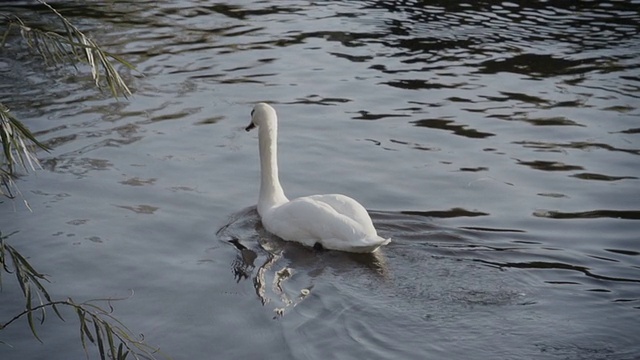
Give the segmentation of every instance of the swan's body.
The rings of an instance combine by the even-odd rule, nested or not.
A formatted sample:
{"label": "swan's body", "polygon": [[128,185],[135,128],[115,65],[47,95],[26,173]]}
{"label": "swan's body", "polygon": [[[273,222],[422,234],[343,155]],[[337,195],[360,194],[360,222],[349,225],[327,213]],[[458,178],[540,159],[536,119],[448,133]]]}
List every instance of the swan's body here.
{"label": "swan's body", "polygon": [[335,194],[301,197],[290,201],[285,195],[279,181],[277,161],[277,116],[275,110],[266,103],[259,103],[253,108],[251,124],[245,129],[248,131],[257,126],[259,133],[259,143],[261,170],[261,182],[259,199],[257,209],[266,230],[284,240],[297,242],[309,246],[314,246],[318,244],[327,249],[364,253],[372,252],[391,240],[379,237],[365,208],[355,200],[343,195]]}

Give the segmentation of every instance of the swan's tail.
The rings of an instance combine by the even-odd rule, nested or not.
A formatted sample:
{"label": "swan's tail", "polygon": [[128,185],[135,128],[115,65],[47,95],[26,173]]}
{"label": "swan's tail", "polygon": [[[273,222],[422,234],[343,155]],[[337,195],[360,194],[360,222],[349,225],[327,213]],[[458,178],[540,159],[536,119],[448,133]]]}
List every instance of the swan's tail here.
{"label": "swan's tail", "polygon": [[388,244],[391,240],[390,238],[386,239],[378,236],[374,238],[367,238],[363,240],[361,244],[354,245],[350,247],[349,251],[357,253],[371,253],[376,251],[380,247]]}

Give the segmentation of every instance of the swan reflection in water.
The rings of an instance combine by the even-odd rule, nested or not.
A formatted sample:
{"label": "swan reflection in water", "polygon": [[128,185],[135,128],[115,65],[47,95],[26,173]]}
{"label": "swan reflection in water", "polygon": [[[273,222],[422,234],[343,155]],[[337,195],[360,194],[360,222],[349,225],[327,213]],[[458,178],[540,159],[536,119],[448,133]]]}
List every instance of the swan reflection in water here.
{"label": "swan reflection in water", "polygon": [[[216,232],[217,238],[234,246],[237,250],[237,256],[232,262],[232,272],[237,283],[251,279],[258,299],[264,305],[276,303],[274,310],[276,318],[284,315],[287,311],[296,306],[309,296],[313,290],[314,280],[328,269],[334,274],[347,273],[356,269],[363,269],[381,278],[386,278],[388,272],[385,259],[381,250],[371,253],[351,253],[306,247],[296,243],[281,240],[266,231],[260,221],[255,206],[245,209],[233,215],[227,223]],[[300,280],[291,280],[297,272],[304,275],[300,278],[306,278],[306,284],[300,284]],[[296,290],[286,290],[292,287]]]}

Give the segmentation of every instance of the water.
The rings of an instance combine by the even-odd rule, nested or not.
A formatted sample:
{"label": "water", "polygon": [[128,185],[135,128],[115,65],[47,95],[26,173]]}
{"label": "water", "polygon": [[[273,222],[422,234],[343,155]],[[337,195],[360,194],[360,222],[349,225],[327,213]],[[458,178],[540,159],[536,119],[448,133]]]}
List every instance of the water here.
{"label": "water", "polygon": [[[58,4],[60,10],[112,51],[135,64],[140,72],[124,72],[135,94],[131,100],[116,102],[92,89],[87,77],[63,68],[46,72],[23,50],[1,62],[3,100],[54,150],[39,154],[45,170],[23,176],[17,182],[32,213],[19,200],[2,202],[0,229],[21,252],[51,279],[50,292],[57,299],[128,298],[113,303],[115,316],[173,358],[351,359],[370,358],[634,359],[640,356],[640,286],[639,102],[640,4],[632,1],[588,2],[561,5],[494,2],[467,4],[404,2],[211,2],[185,1],[160,4],[139,1],[84,5]],[[244,132],[253,102],[270,101],[280,113],[280,176],[288,196],[340,192],[356,198],[369,209],[380,234],[394,240],[375,256],[319,252],[275,239],[264,232],[254,210],[258,188],[257,135]],[[84,357],[75,321],[71,314],[65,324],[50,316],[39,331],[43,345],[34,340],[24,322],[2,330],[0,359]],[[3,283],[2,322],[16,314],[23,304],[18,289],[7,277]],[[13,84],[27,82],[17,93]]]}

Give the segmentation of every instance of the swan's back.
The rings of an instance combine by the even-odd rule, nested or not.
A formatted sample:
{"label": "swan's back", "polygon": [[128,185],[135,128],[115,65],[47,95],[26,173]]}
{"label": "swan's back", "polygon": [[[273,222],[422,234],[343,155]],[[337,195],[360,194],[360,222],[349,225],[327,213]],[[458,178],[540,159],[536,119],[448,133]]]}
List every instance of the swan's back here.
{"label": "swan's back", "polygon": [[371,252],[383,245],[387,244],[390,240],[379,237],[365,208],[354,200],[344,195],[331,194],[329,195],[317,195],[299,198],[267,210],[261,215],[263,224],[268,231],[286,240],[299,242],[308,246],[313,246],[318,243],[328,249],[355,252]]}

